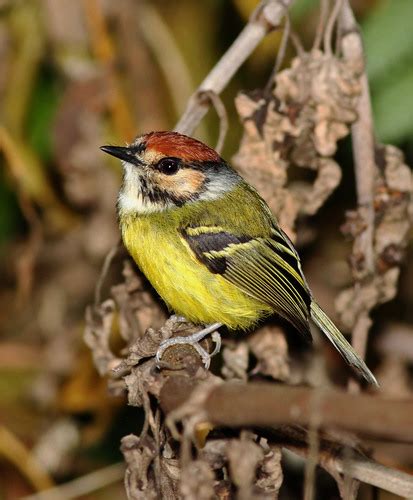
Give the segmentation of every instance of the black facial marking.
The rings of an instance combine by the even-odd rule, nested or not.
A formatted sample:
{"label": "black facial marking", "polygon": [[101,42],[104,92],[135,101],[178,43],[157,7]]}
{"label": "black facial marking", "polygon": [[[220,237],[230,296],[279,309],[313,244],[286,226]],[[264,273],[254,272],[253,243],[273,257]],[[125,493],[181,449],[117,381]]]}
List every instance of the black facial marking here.
{"label": "black facial marking", "polygon": [[144,195],[148,193],[149,189],[148,190],[148,185],[145,177],[144,176],[140,176],[140,181],[142,194]]}
{"label": "black facial marking", "polygon": [[160,188],[156,185],[147,180],[143,175],[140,179],[140,184],[141,194],[143,198],[148,200],[152,203],[158,204],[165,205],[165,206],[171,203],[178,207],[183,206],[186,202],[191,201],[195,201],[199,197],[200,193],[193,194],[189,195],[185,195],[177,196],[168,191],[164,190]]}
{"label": "black facial marking", "polygon": [[182,163],[182,168],[189,168],[195,170],[213,174],[223,170],[223,169],[233,171],[231,167],[227,163],[223,162],[203,161],[193,161],[189,162]]}
{"label": "black facial marking", "polygon": [[138,154],[142,154],[146,149],[146,144],[143,142],[142,142],[135,145],[130,146],[129,150],[130,148],[131,153],[136,155]]}
{"label": "black facial marking", "polygon": [[152,202],[165,204],[172,203],[178,207],[182,206],[187,202],[192,201],[196,201],[199,197],[201,193],[186,194],[182,194],[178,196],[168,191],[161,189],[157,186],[153,186],[151,190],[148,190],[147,195],[150,201]]}

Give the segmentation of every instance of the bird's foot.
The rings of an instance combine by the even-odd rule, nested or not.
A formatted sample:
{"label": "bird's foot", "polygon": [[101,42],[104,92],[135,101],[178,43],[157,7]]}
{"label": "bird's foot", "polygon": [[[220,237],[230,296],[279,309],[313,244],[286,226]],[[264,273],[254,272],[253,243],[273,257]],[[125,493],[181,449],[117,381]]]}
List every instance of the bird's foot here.
{"label": "bird's foot", "polygon": [[[180,344],[181,345],[190,345],[198,352],[204,364],[206,369],[209,369],[211,358],[219,352],[221,347],[221,336],[217,330],[223,325],[220,323],[215,323],[210,325],[209,325],[200,331],[188,336],[181,336],[170,338],[161,342],[160,346],[156,354],[156,359],[159,364],[161,358],[166,349],[172,346]],[[211,333],[211,339],[215,342],[215,347],[212,353],[208,353],[199,343],[202,339]]]}
{"label": "bird's foot", "polygon": [[169,319],[177,323],[188,323],[188,320],[183,316],[178,315],[174,314],[169,318]]}

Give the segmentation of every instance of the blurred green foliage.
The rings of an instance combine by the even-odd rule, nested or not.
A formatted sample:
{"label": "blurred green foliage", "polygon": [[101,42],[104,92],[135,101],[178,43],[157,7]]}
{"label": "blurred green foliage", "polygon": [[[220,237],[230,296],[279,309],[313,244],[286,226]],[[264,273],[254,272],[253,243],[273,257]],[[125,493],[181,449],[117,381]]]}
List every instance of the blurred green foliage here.
{"label": "blurred green foliage", "polygon": [[362,29],[367,59],[368,74],[372,92],[376,131],[380,141],[398,143],[412,139],[413,133],[413,34],[412,28],[413,10],[413,2],[409,0],[381,0],[368,12],[362,23]]}
{"label": "blurred green foliage", "polygon": [[0,169],[0,250],[3,243],[15,236],[15,234],[21,220],[19,216],[19,211],[15,193],[8,184],[4,175],[4,170]]}
{"label": "blurred green foliage", "polygon": [[28,110],[27,117],[27,137],[29,144],[46,164],[52,159],[52,138],[50,132],[52,125],[58,106],[61,92],[59,92],[59,82],[51,67],[45,66],[39,73]]}

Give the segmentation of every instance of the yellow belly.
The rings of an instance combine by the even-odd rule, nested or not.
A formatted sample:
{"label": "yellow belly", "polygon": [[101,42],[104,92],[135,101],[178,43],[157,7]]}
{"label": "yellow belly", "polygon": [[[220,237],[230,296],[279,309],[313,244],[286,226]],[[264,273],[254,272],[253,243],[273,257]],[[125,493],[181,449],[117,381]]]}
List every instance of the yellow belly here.
{"label": "yellow belly", "polygon": [[271,314],[272,310],[269,306],[250,297],[237,287],[218,274],[213,274],[201,263],[197,259],[175,228],[169,230],[161,229],[147,218],[139,218],[122,225],[122,233],[124,244],[139,267],[168,306],[176,313],[183,316],[191,322],[204,324],[220,322],[232,329],[247,329],[264,316]]}

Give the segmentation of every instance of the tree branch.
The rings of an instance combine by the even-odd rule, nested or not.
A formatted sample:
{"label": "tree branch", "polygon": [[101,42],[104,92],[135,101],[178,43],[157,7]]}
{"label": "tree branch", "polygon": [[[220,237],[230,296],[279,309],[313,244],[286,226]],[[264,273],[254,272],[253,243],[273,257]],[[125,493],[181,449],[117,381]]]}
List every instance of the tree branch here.
{"label": "tree branch", "polygon": [[[385,399],[365,394],[352,394],[326,389],[313,389],[302,387],[290,387],[281,385],[248,383],[250,384],[226,383],[212,387],[200,410],[211,424],[231,427],[252,426],[278,426],[284,424],[310,426],[316,420],[318,429],[335,428],[353,432],[366,437],[408,443],[413,443],[413,400]],[[163,387],[160,394],[160,400],[163,410],[168,413],[182,405],[194,393],[194,381],[187,378],[174,376],[170,378]]]}
{"label": "tree branch", "polygon": [[209,107],[209,100],[199,98],[203,93],[211,91],[219,95],[240,67],[253,51],[268,32],[274,29],[280,25],[282,19],[293,0],[263,0],[252,14],[248,23],[227,51],[218,62],[203,81],[189,100],[187,108],[174,129],[181,133],[191,134],[207,112]]}
{"label": "tree branch", "polygon": [[[287,424],[310,426],[316,419],[319,429],[338,428],[371,438],[413,443],[413,400],[383,399],[364,394],[351,394],[344,392],[269,384],[258,384],[224,383],[206,388],[205,384],[197,384],[195,380],[187,377],[174,375],[163,386],[160,395],[160,403],[170,422],[180,419],[195,422],[199,420],[215,426],[242,427],[278,427]],[[318,454],[317,461],[322,465],[326,458],[334,461],[334,466],[338,473],[408,498],[413,497],[413,476],[384,466],[359,454],[348,457],[343,452],[343,444],[341,451],[324,449]],[[284,443],[283,446],[307,457],[309,450],[308,446]]]}
{"label": "tree branch", "polygon": [[[373,269],[373,241],[374,209],[373,205],[375,168],[374,147],[375,143],[373,117],[367,76],[364,69],[361,79],[361,94],[357,106],[358,119],[352,126],[353,151],[355,166],[356,183],[358,202],[360,206],[365,207],[368,225],[364,234],[364,239],[366,254],[366,266],[370,273]],[[348,0],[344,0],[341,16],[342,28],[346,34],[350,32],[356,34],[351,43],[343,43],[342,48],[344,57],[349,60],[364,61],[362,41],[355,18]]]}
{"label": "tree branch", "polygon": [[348,475],[353,478],[363,482],[377,487],[405,498],[413,498],[413,476],[405,473],[382,465],[365,457],[359,457],[355,458],[341,459],[335,460],[339,473]]}
{"label": "tree branch", "polygon": [[[318,463],[328,471],[342,475],[385,490],[405,498],[412,498],[413,492],[413,477],[409,474],[382,465],[358,453],[346,448],[336,449],[332,444],[327,441],[321,441],[321,445],[325,445],[320,451],[318,458]],[[280,444],[283,448],[300,456],[308,460],[309,450],[305,443],[298,445],[294,443],[285,442]],[[352,456],[347,456],[349,451]]]}
{"label": "tree branch", "polygon": [[[365,224],[364,230],[358,237],[358,249],[364,257],[364,268],[367,276],[374,272],[374,252],[373,247],[374,225],[374,190],[375,168],[374,147],[375,143],[372,111],[368,81],[364,68],[361,78],[361,93],[357,106],[358,119],[352,126],[353,152],[359,213]],[[364,57],[362,41],[355,18],[348,0],[345,0],[341,12],[341,26],[344,33],[342,40],[342,50],[345,59],[352,61],[356,64],[364,64]],[[360,312],[353,330],[352,343],[356,351],[364,358],[367,344],[368,332],[372,322],[369,317],[369,310]]]}

